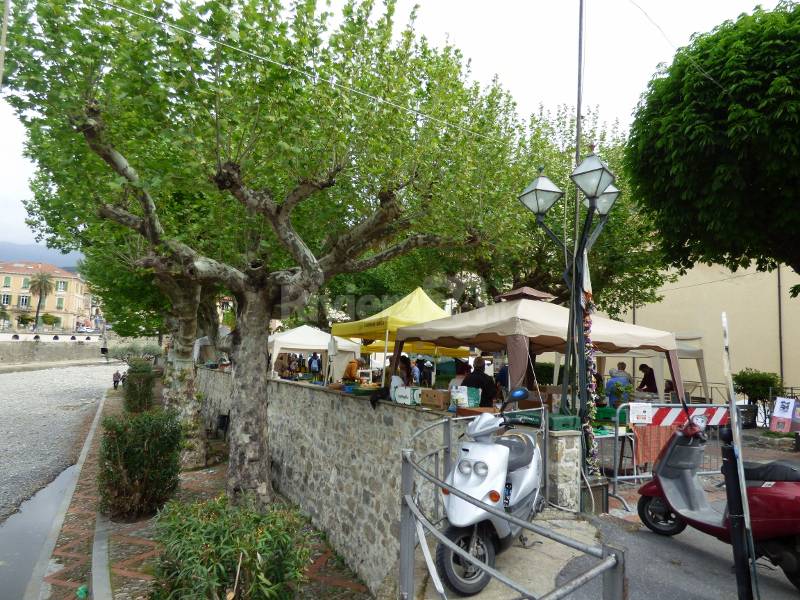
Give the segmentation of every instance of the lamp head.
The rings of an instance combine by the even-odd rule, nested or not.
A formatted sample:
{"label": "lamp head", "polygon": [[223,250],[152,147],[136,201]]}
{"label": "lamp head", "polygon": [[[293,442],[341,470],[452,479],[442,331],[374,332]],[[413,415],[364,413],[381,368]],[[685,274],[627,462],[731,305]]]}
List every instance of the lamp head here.
{"label": "lamp head", "polygon": [[520,202],[527,208],[538,216],[544,216],[549,209],[563,196],[563,192],[547,177],[542,174],[544,168],[540,166],[539,174],[525,189],[519,197]]}
{"label": "lamp head", "polygon": [[587,197],[596,198],[614,182],[615,178],[614,174],[609,170],[607,166],[596,154],[592,152],[577,166],[570,176],[573,181]]}

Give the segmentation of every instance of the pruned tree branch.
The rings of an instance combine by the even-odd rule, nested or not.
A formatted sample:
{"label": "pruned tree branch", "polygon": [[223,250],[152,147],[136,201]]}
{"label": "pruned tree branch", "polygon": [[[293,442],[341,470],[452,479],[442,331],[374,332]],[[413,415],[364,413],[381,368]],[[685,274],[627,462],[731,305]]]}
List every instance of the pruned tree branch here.
{"label": "pruned tree branch", "polygon": [[[323,284],[323,272],[314,254],[294,228],[290,218],[290,209],[304,198],[293,199],[287,198],[289,211],[283,205],[277,206],[269,190],[253,190],[244,185],[241,176],[241,170],[238,164],[226,162],[212,179],[220,190],[227,190],[244,205],[254,211],[266,216],[276,235],[283,245],[298,264],[304,273],[304,278],[312,285],[317,287]],[[306,197],[316,189],[322,189],[316,186]]]}
{"label": "pruned tree branch", "polygon": [[338,270],[334,270],[332,274],[348,272],[358,272],[370,269],[418,248],[431,248],[449,245],[451,242],[439,236],[428,234],[417,234],[406,239],[386,249],[364,258],[347,261],[341,264]]}
{"label": "pruned tree branch", "polygon": [[[245,276],[237,269],[204,256],[185,244],[171,239],[164,239],[164,231],[158,217],[154,200],[144,188],[138,174],[128,161],[104,136],[105,128],[101,118],[99,106],[93,100],[87,104],[83,117],[74,119],[73,124],[84,136],[91,150],[109,165],[113,171],[126,180],[140,204],[145,216],[141,217],[133,214],[121,207],[107,204],[101,205],[98,212],[102,217],[113,221],[138,233],[146,239],[153,250],[162,250],[173,260],[180,264],[186,274],[200,280],[221,282],[235,290],[243,289],[246,282]],[[167,268],[166,263],[175,265],[167,259],[167,263],[153,259],[155,253],[148,258],[151,268]]]}
{"label": "pruned tree branch", "polygon": [[336,177],[344,168],[344,164],[336,164],[324,177],[317,179],[309,179],[303,180],[294,188],[288,193],[283,202],[279,207],[280,211],[288,216],[295,207],[310,196],[319,191],[332,187],[336,182]]}

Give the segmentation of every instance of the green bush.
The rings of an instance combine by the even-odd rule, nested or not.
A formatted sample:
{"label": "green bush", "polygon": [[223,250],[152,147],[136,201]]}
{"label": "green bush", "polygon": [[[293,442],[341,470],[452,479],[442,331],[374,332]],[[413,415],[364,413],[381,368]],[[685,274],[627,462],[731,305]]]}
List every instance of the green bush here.
{"label": "green bush", "polygon": [[135,360],[130,363],[124,387],[124,403],[125,409],[129,412],[136,413],[148,410],[152,407],[154,385],[156,377],[150,362],[146,360]]}
{"label": "green bush", "polygon": [[181,427],[176,414],[170,411],[157,411],[119,417],[108,417],[103,420],[104,433],[101,443],[98,482],[102,510],[115,517],[128,518],[153,513],[174,494],[178,486],[182,437]]}
{"label": "green bush", "polygon": [[747,396],[749,403],[754,404],[759,401],[766,402],[778,395],[782,394],[782,382],[779,374],[768,372],[762,372],[751,368],[747,368],[733,375],[734,386],[735,392],[744,394]]}
{"label": "green bush", "polygon": [[[294,585],[302,580],[309,557],[309,542],[304,519],[297,511],[278,506],[263,514],[247,506],[239,507],[230,506],[225,495],[212,500],[190,504],[171,501],[159,515],[156,523],[157,539],[164,547],[156,568],[155,599],[215,599],[230,598],[256,600],[294,598]],[[228,596],[235,589],[235,594]]]}

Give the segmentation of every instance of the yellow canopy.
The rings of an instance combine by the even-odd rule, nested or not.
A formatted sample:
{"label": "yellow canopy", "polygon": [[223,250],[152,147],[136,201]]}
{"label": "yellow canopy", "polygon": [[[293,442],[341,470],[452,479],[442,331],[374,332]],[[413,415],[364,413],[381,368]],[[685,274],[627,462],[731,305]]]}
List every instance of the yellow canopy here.
{"label": "yellow canopy", "polygon": [[[406,342],[403,346],[403,351],[409,354],[420,354],[432,356],[442,356],[464,358],[470,357],[469,349],[465,347],[457,348],[450,348],[438,346],[425,342]],[[384,341],[376,340],[370,344],[361,346],[361,353],[380,353],[384,352]],[[389,342],[388,347],[388,353],[394,353],[394,342]]]}
{"label": "yellow canopy", "polygon": [[[407,296],[391,306],[372,316],[358,321],[335,323],[332,327],[331,333],[337,336],[385,341],[388,331],[388,340],[394,340],[396,331],[401,327],[414,325],[448,317],[448,313],[435,304],[419,286]],[[383,351],[383,342],[378,351]]]}

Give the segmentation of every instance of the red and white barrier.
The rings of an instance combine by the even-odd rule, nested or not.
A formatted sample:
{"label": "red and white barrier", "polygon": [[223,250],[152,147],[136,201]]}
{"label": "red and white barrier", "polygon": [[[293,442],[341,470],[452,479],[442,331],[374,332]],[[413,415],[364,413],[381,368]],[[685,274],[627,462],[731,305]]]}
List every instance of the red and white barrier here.
{"label": "red and white barrier", "polygon": [[[682,407],[660,407],[655,409],[651,425],[667,426],[676,425],[681,425],[687,421],[687,417],[686,413]],[[727,424],[729,420],[728,407],[699,408],[691,408],[690,406],[689,411],[690,416],[703,415],[708,418],[708,425],[713,426]]]}

